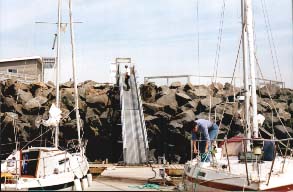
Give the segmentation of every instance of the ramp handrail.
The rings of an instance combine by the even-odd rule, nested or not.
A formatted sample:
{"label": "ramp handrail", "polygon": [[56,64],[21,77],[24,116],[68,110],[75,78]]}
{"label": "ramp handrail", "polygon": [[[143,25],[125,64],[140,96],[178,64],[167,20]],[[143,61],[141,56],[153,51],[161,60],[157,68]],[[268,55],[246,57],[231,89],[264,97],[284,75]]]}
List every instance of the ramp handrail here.
{"label": "ramp handrail", "polygon": [[148,162],[148,153],[147,155],[149,147],[148,144],[147,133],[145,123],[143,110],[141,97],[139,85],[137,82],[137,75],[136,77],[137,72],[133,67],[134,82],[135,82],[137,97],[138,103],[138,107],[140,119],[141,126],[143,130],[142,130],[144,142],[144,144],[146,151],[146,156]]}

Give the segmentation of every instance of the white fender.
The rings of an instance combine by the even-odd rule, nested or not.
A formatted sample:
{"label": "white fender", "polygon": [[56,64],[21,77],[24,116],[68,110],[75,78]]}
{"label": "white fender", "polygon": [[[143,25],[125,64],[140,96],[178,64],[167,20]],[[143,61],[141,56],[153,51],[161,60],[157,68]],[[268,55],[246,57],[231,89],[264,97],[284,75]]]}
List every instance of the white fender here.
{"label": "white fender", "polygon": [[83,178],[82,181],[82,189],[85,190],[88,188],[88,182],[87,178]]}
{"label": "white fender", "polygon": [[92,174],[88,173],[90,174],[87,174],[88,186],[90,187],[92,184]]}
{"label": "white fender", "polygon": [[78,179],[78,178],[74,180],[74,191],[82,191],[82,189],[80,179]]}

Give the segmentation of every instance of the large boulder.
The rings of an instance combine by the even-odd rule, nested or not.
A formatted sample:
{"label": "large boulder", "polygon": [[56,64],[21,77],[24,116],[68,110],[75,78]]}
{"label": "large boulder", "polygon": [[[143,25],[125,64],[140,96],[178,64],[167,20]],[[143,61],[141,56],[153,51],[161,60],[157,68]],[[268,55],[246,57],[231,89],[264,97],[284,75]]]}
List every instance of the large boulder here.
{"label": "large boulder", "polygon": [[200,86],[194,86],[194,89],[192,90],[188,90],[187,93],[192,99],[195,99],[204,98],[210,95],[210,91],[208,87],[203,85],[198,85]]}
{"label": "large boulder", "polygon": [[1,122],[6,126],[8,124],[13,124],[15,120],[19,119],[18,118],[18,115],[16,113],[10,112],[5,112],[4,115],[4,120]]}
{"label": "large boulder", "polygon": [[182,106],[181,106],[179,111],[184,112],[182,111],[186,111],[190,109],[194,112],[198,111],[197,110],[198,102],[195,102],[194,100],[190,100],[192,101],[189,101],[185,104]]}
{"label": "large boulder", "polygon": [[199,101],[198,108],[199,111],[208,111],[210,107],[213,108],[217,106],[219,104],[223,102],[224,101],[220,98],[214,97],[210,98],[208,97],[203,99],[202,99]]}
{"label": "large boulder", "polygon": [[61,88],[60,92],[61,100],[71,111],[74,107],[75,103],[74,88],[69,88],[65,87],[67,88]]}
{"label": "large boulder", "polygon": [[52,99],[53,95],[55,96],[55,89],[53,88],[43,87],[39,87],[41,88],[37,88],[35,91],[35,96],[40,96],[45,97],[49,99]]}
{"label": "large boulder", "polygon": [[182,86],[181,82],[177,82],[179,81],[175,82],[172,82],[170,86],[170,89],[176,89]]}
{"label": "large boulder", "polygon": [[223,91],[224,86],[220,83],[219,82],[215,83],[214,82],[208,86],[212,93],[213,96],[214,94],[214,96],[219,92]]}
{"label": "large boulder", "polygon": [[189,90],[192,90],[193,89],[193,85],[192,84],[188,82],[189,83],[185,84],[184,88],[183,88],[185,92]]}
{"label": "large boulder", "polygon": [[172,120],[171,122],[170,120],[169,126],[174,129],[179,129],[183,128],[183,124],[179,122],[176,120]]}
{"label": "large boulder", "polygon": [[170,114],[166,113],[163,111],[159,111],[154,114],[154,115],[163,119],[166,121],[169,121],[170,120],[172,116]]}
{"label": "large boulder", "polygon": [[177,90],[170,89],[168,86],[164,85],[159,87],[158,87],[156,96],[155,97],[156,100],[165,95],[168,95],[170,92],[175,93],[176,91]]}
{"label": "large boulder", "polygon": [[150,103],[155,101],[155,97],[157,92],[156,89],[157,89],[156,85],[155,85],[152,83],[147,83],[149,84],[144,84],[140,86],[140,91],[142,99],[147,102],[151,102]]}
{"label": "large boulder", "polygon": [[175,107],[179,106],[178,105],[175,94],[174,92],[169,93],[171,94],[164,95],[157,100],[156,103],[164,107],[168,105],[170,105]]}
{"label": "large boulder", "polygon": [[31,99],[24,104],[23,108],[26,112],[31,113],[37,113],[42,114],[44,111],[44,107],[41,105],[43,105],[49,100],[46,98],[41,96],[37,96],[37,97]]}
{"label": "large boulder", "polygon": [[27,102],[33,98],[32,94],[30,94],[32,93],[28,91],[24,91],[20,89],[18,90],[17,91],[18,97],[20,102],[23,104],[27,103]]}
{"label": "large boulder", "polygon": [[101,127],[102,125],[101,120],[100,122],[99,114],[93,109],[88,107],[86,111],[86,115],[85,120],[86,118],[86,123],[93,127]]}
{"label": "large boulder", "polygon": [[96,90],[90,89],[88,93],[88,95],[86,95],[86,101],[89,106],[94,107],[99,107],[104,108],[106,106],[111,104],[111,102],[108,96],[106,91],[104,90]]}
{"label": "large boulder", "polygon": [[288,134],[292,135],[291,136],[293,135],[293,131],[292,128],[281,125],[276,125],[274,126],[275,130],[276,134],[277,134],[277,138],[288,138]]}
{"label": "large boulder", "polygon": [[270,94],[272,98],[277,98],[280,94],[280,87],[276,85],[273,84],[269,85],[271,84],[266,84],[266,85],[262,87],[259,89],[258,90],[258,94],[262,97],[266,97],[266,98],[270,97]]}
{"label": "large boulder", "polygon": [[183,92],[177,92],[175,95],[176,100],[179,106],[185,105],[187,103],[192,100],[188,95]]}
{"label": "large boulder", "polygon": [[5,106],[7,107],[7,110],[12,110],[14,107],[16,103],[15,99],[13,97],[9,96],[8,97],[4,97],[3,101]]}
{"label": "large boulder", "polygon": [[60,85],[60,88],[73,88],[74,86],[74,82],[73,81],[70,81],[66,82]]}
{"label": "large boulder", "polygon": [[188,124],[194,121],[195,119],[195,115],[193,111],[192,110],[188,110],[186,111],[185,111],[175,116],[174,119],[178,121],[177,122],[182,124],[185,125],[183,124]]}
{"label": "large boulder", "polygon": [[177,106],[173,105],[166,105],[165,107],[164,105],[163,111],[173,116],[175,116],[176,115],[178,111]]}
{"label": "large boulder", "polygon": [[164,108],[160,105],[155,103],[143,103],[143,106],[145,113],[149,114],[153,114],[159,111],[162,111],[163,109]]}

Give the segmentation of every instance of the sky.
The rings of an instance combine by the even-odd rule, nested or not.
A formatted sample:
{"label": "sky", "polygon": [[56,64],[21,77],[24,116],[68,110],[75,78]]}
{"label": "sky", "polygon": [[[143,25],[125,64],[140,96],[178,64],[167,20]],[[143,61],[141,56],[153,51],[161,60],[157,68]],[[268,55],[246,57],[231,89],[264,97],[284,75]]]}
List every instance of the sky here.
{"label": "sky", "polygon": [[[116,57],[131,57],[136,67],[140,83],[147,76],[174,75],[215,75],[214,67],[216,62],[217,48],[219,44],[218,71],[218,76],[232,76],[234,66],[236,62],[238,48],[241,35],[241,23],[240,0],[121,0],[73,0],[73,20],[83,22],[74,25],[78,81],[93,80],[99,82],[110,82],[110,66],[114,61]],[[55,51],[51,49],[57,28],[56,24],[38,24],[34,22],[57,22],[57,0],[0,0],[0,59],[38,55],[46,57],[55,55]],[[254,0],[253,5],[255,33],[256,53],[264,78],[274,80],[284,80],[287,87],[293,88],[293,60],[292,15],[292,0]],[[72,77],[71,68],[71,55],[69,26],[66,31],[61,34],[61,81],[67,81]],[[62,0],[62,22],[68,22],[68,0]],[[193,83],[211,82],[211,78],[195,78]],[[241,55],[236,67],[236,76],[241,76]],[[219,30],[222,29],[221,43],[218,44]],[[223,21],[221,20],[222,8],[225,4]],[[272,37],[273,41],[268,40],[268,35]],[[221,21],[223,27],[219,28]],[[224,80],[230,82],[230,78]]]}

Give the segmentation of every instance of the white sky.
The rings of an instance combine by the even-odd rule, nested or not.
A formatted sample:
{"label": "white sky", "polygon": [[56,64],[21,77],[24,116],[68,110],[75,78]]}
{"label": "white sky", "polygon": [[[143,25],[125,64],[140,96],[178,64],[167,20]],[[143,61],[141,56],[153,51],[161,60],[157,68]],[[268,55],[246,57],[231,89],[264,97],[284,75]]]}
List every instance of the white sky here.
{"label": "white sky", "polygon": [[[223,0],[199,0],[199,21],[197,29],[196,5],[198,0],[73,0],[73,16],[75,21],[80,21],[84,23],[75,25],[76,46],[78,70],[78,81],[91,80],[99,82],[108,82],[110,74],[110,65],[116,57],[131,57],[136,64],[141,80],[144,76],[167,75],[180,75],[184,74],[197,75],[212,75],[215,61],[221,10]],[[57,25],[35,24],[36,21],[57,22],[57,0],[0,0],[0,58],[18,57],[35,55],[46,56],[52,56],[56,55],[51,49]],[[288,87],[293,87],[292,32],[291,0],[254,0],[255,31],[257,56],[265,77],[272,80],[276,79],[274,69],[263,12],[262,5],[266,5],[280,69],[283,79]],[[226,0],[226,6],[223,27],[223,34],[219,62],[219,69],[218,74],[222,76],[232,76],[232,70],[234,66],[241,31],[240,0]],[[69,27],[66,33],[62,33],[61,79],[66,82],[71,76]],[[62,13],[63,21],[68,23],[68,0],[63,0]],[[199,31],[199,64],[197,58],[197,31]],[[239,77],[241,65],[239,65],[236,70]],[[277,80],[280,80],[279,72],[277,68]]]}

